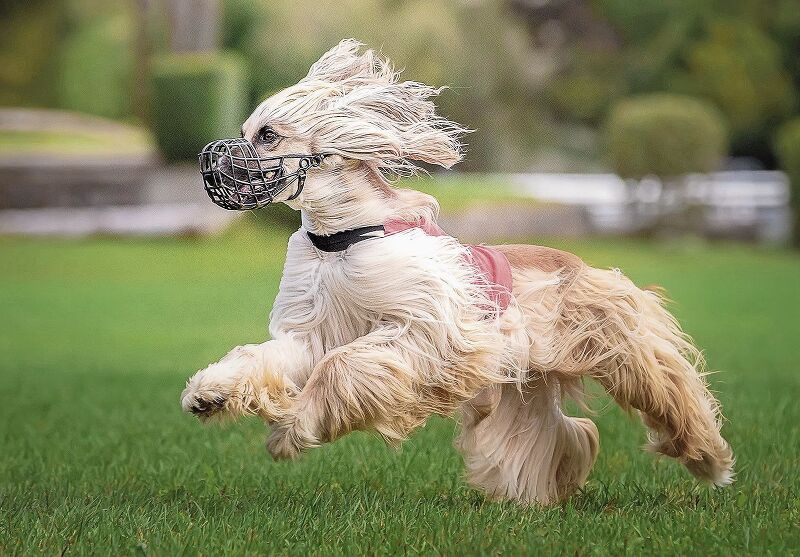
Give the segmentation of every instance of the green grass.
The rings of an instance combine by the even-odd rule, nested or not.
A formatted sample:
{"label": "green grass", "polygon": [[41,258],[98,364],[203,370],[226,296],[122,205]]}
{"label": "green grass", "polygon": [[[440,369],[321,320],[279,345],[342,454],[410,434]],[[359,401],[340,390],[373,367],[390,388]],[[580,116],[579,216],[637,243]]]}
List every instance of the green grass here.
{"label": "green grass", "polygon": [[544,510],[488,501],[464,484],[460,459],[451,444],[455,426],[449,420],[434,419],[396,453],[368,434],[356,434],[312,452],[296,463],[273,463],[264,451],[265,428],[254,420],[222,428],[202,426],[179,410],[178,397],[186,377],[236,344],[264,339],[269,305],[276,292],[285,248],[285,236],[243,230],[210,240],[114,241],[0,240],[0,554],[264,554],[595,554],[780,555],[799,551],[800,381],[798,371],[800,257],[784,252],[759,252],[747,247],[600,241],[560,244],[599,266],[619,266],[640,283],[659,283],[668,288],[682,321],[706,349],[712,367],[726,371],[712,377],[729,421],[724,430],[738,456],[738,482],[721,491],[697,484],[675,463],[653,459],[639,450],[645,436],[636,422],[601,398],[595,401],[602,451],[586,488],[564,505]]}
{"label": "green grass", "polygon": [[409,187],[435,196],[438,200],[443,213],[455,213],[464,212],[474,207],[479,207],[490,203],[494,206],[511,205],[539,205],[543,203],[529,196],[524,196],[515,192],[511,185],[496,177],[488,176],[463,174],[450,177],[446,176],[422,176],[404,180],[397,184],[401,187]]}
{"label": "green grass", "polygon": [[54,130],[42,131],[0,130],[0,155],[19,155],[42,154],[54,155],[119,154],[143,154],[152,151],[152,141],[147,133],[142,130],[132,129],[124,132],[93,131],[87,130],[65,131]]}

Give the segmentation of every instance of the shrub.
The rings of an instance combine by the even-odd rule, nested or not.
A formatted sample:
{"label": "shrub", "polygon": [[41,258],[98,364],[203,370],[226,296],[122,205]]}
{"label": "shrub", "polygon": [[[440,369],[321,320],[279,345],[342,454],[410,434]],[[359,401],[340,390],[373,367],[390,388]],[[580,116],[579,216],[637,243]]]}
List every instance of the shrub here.
{"label": "shrub", "polygon": [[133,63],[132,36],[126,18],[121,14],[79,28],[69,36],[61,48],[61,66],[59,84],[59,105],[64,108],[111,118],[121,118],[130,114]]}
{"label": "shrub", "polygon": [[779,130],[776,137],[775,149],[781,168],[788,174],[792,189],[791,200],[792,204],[799,213],[800,211],[800,117],[797,117],[784,124]]}
{"label": "shrub", "polygon": [[722,116],[713,106],[697,99],[674,95],[656,94],[619,101],[612,110],[607,125],[607,140],[610,160],[615,171],[625,178],[640,178],[647,175],[670,177],[693,172],[708,172],[717,168],[727,151],[726,127]]}
{"label": "shrub", "polygon": [[223,137],[238,137],[241,124],[245,114],[246,95],[243,82],[244,74],[242,60],[229,54],[192,53],[164,55],[153,62],[152,117],[154,134],[164,156],[169,160],[183,160],[194,158],[202,147],[212,139]]}
{"label": "shrub", "polygon": [[23,106],[57,106],[57,88],[42,85],[51,83],[52,76],[58,71],[59,57],[52,54],[60,48],[63,35],[64,6],[58,2],[47,2],[43,0],[31,0],[27,2],[0,2],[0,69],[0,105]]}

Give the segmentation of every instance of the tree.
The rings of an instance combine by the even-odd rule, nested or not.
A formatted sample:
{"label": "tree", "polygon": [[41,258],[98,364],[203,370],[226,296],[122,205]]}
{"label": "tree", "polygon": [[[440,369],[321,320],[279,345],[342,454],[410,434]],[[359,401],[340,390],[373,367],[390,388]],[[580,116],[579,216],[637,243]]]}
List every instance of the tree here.
{"label": "tree", "polygon": [[725,115],[729,124],[734,152],[738,154],[754,154],[763,158],[768,157],[770,129],[791,114],[796,100],[790,77],[783,67],[780,50],[772,39],[749,22],[734,20],[721,20],[710,24],[707,37],[693,44],[687,56],[685,72],[679,72],[676,81],[682,91],[704,97],[713,102]]}
{"label": "tree", "polygon": [[212,51],[216,49],[218,45],[220,6],[218,0],[204,0],[200,2],[193,0],[168,0],[168,14],[170,30],[170,47],[173,52],[189,52]]}

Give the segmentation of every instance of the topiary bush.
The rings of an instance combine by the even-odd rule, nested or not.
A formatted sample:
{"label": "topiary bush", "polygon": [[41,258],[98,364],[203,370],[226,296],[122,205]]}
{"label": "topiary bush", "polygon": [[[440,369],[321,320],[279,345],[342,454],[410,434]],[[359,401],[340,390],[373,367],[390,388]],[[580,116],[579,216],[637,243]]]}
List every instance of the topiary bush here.
{"label": "topiary bush", "polygon": [[725,120],[718,110],[704,101],[678,95],[654,94],[620,101],[612,109],[606,126],[608,155],[615,171],[621,176],[627,178],[639,178],[649,175],[672,177],[694,172],[709,172],[717,169],[728,150]]}
{"label": "topiary bush", "polygon": [[228,137],[238,137],[241,124],[245,116],[247,97],[244,82],[244,68],[242,60],[230,54],[186,53],[164,55],[154,60],[152,74],[152,127],[157,142],[165,158],[171,161],[194,159],[202,147],[212,139]]}

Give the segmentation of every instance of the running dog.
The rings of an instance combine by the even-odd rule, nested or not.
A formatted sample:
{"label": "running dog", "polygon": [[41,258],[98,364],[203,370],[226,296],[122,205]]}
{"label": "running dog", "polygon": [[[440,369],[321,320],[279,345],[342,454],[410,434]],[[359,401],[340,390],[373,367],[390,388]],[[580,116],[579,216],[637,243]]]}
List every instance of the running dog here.
{"label": "running dog", "polygon": [[306,450],[358,430],[373,430],[392,443],[405,439],[431,415],[460,416],[461,431],[456,443],[464,458],[469,481],[491,497],[547,506],[562,500],[584,484],[599,450],[599,434],[592,420],[564,415],[561,404],[566,397],[581,400],[583,378],[596,379],[622,408],[638,411],[649,432],[649,449],[680,461],[694,476],[721,486],[733,481],[733,451],[720,434],[720,410],[705,381],[702,355],[666,308],[659,292],[639,289],[618,270],[593,269],[573,254],[533,245],[465,246],[437,227],[438,202],[429,195],[392,186],[392,178],[413,173],[420,162],[449,168],[462,159],[464,128],[438,115],[432,100],[441,90],[414,81],[403,81],[387,60],[353,40],[345,40],[323,55],[300,82],[266,99],[243,124],[241,138],[212,142],[201,156],[203,175],[211,198],[226,208],[249,209],[280,201],[301,212],[302,226],[289,240],[284,272],[270,318],[270,341],[234,348],[226,357],[193,375],[180,398],[183,409],[202,418],[258,416],[272,427],[266,448],[275,459],[293,459]]}

